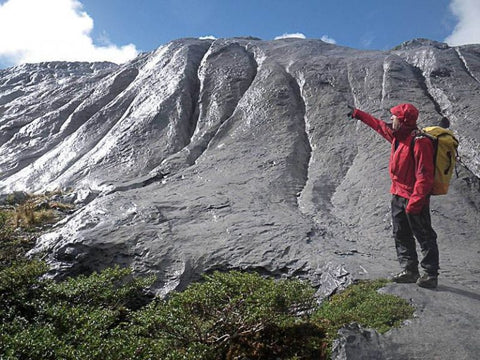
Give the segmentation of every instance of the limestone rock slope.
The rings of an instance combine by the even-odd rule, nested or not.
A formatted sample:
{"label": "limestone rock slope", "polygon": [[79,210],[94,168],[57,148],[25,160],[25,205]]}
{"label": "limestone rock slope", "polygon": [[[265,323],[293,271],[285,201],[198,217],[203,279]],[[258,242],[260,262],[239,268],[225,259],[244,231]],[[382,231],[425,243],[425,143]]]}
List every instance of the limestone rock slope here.
{"label": "limestone rock slope", "polygon": [[[203,273],[217,269],[246,269],[278,276],[299,276],[312,280],[325,295],[357,278],[385,277],[398,270],[391,237],[388,166],[389,144],[361,123],[346,117],[348,103],[388,121],[389,108],[401,102],[413,102],[420,110],[420,125],[434,125],[447,116],[461,143],[459,150],[462,161],[448,195],[432,199],[433,225],[437,231],[441,257],[441,282],[453,283],[476,295],[468,299],[478,305],[480,198],[480,45],[454,47],[423,39],[409,41],[389,51],[362,51],[330,44],[317,40],[291,39],[266,41],[250,38],[210,40],[188,39],[176,40],[121,66],[108,63],[45,63],[0,70],[0,195],[16,190],[37,191],[59,188],[70,188],[79,210],[39,240],[35,251],[45,251],[56,275],[86,272],[117,264],[132,266],[137,273],[154,273],[159,277],[155,289],[162,293],[183,288]],[[471,351],[480,350],[478,342]]]}

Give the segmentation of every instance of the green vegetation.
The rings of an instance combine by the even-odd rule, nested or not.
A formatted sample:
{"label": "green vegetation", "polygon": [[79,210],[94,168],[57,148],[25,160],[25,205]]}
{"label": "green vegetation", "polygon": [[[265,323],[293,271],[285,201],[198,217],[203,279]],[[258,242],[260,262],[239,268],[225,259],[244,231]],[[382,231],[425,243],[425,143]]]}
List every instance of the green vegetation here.
{"label": "green vegetation", "polygon": [[202,281],[191,285],[184,292],[172,292],[167,299],[147,297],[147,290],[155,281],[154,277],[142,278],[134,277],[130,269],[115,267],[88,276],[84,275],[58,282],[43,277],[48,268],[43,262],[25,259],[24,254],[32,245],[31,237],[36,233],[26,232],[22,225],[32,231],[45,225],[34,215],[33,222],[15,221],[21,204],[14,204],[0,211],[0,254],[2,261],[0,268],[0,359],[7,359],[206,359],[326,359],[338,329],[352,321],[385,332],[412,315],[413,310],[406,301],[393,296],[378,293],[377,289],[385,285],[387,281],[361,282],[352,286],[318,306],[314,290],[309,283],[298,280],[276,280],[251,273],[233,271],[225,273],[215,272],[204,277]]}
{"label": "green vegetation", "polygon": [[414,308],[407,303],[404,299],[388,294],[381,294],[377,290],[385,286],[388,282],[386,279],[371,281],[361,281],[334,295],[318,309],[312,317],[314,322],[322,323],[326,331],[326,338],[329,343],[333,342],[337,334],[337,332],[343,325],[355,322],[365,327],[376,329],[379,333],[384,333],[393,327],[399,327],[405,319],[413,317]]}
{"label": "green vegetation", "polygon": [[25,253],[33,247],[37,235],[45,228],[47,228],[55,223],[67,212],[73,210],[73,205],[65,204],[55,201],[51,201],[50,198],[59,192],[35,195],[22,194],[17,198],[12,194],[8,196],[3,204],[0,204],[0,266],[4,266],[10,263],[16,259],[23,259]]}
{"label": "green vegetation", "polygon": [[148,329],[148,333],[153,333],[165,340],[170,349],[169,353],[193,359],[235,359],[245,357],[251,359],[291,359],[300,358],[307,359],[320,358],[323,351],[323,331],[319,326],[308,320],[308,315],[315,307],[314,289],[307,283],[296,280],[283,280],[277,281],[254,274],[233,271],[226,273],[216,272],[204,278],[203,282],[191,285],[186,291],[173,294],[168,300],[155,302],[147,307],[148,316],[144,318],[144,327]]}
{"label": "green vegetation", "polygon": [[129,270],[116,268],[106,270],[100,274],[94,274],[60,282],[38,279],[47,269],[43,263],[33,261],[3,269],[0,274],[0,352],[4,359],[127,359],[147,357],[136,357],[135,353],[144,345],[142,338],[133,336],[134,334],[127,326],[132,309],[130,305],[142,294],[142,290],[151,284],[152,279],[131,279]]}

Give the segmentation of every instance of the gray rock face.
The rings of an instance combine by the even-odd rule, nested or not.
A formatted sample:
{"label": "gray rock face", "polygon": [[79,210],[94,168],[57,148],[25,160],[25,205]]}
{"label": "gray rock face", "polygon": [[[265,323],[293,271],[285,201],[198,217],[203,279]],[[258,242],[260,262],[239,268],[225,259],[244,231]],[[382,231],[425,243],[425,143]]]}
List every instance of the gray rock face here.
{"label": "gray rock face", "polygon": [[355,323],[352,323],[339,330],[338,339],[334,341],[332,352],[331,360],[384,360],[385,358],[382,352],[378,333],[369,329],[365,329]]}
{"label": "gray rock face", "polygon": [[[46,251],[56,275],[99,270],[113,264],[130,265],[139,273],[154,273],[159,277],[155,288],[161,293],[181,289],[204,273],[216,269],[247,269],[278,276],[299,276],[312,280],[324,296],[358,278],[384,277],[398,271],[390,224],[388,162],[389,144],[364,125],[346,117],[346,104],[352,104],[387,121],[390,107],[402,102],[413,102],[420,110],[420,125],[438,124],[445,115],[461,142],[459,150],[463,162],[447,196],[432,198],[433,224],[438,233],[442,269],[440,283],[452,283],[479,295],[480,153],[480,45],[454,47],[426,40],[412,40],[390,51],[360,51],[313,40],[291,39],[269,41],[247,38],[211,40],[184,39],[171,42],[124,65],[73,63],[45,63],[0,70],[0,193],[70,188],[79,210],[38,241],[36,251]],[[467,353],[476,355],[480,349],[478,342]],[[421,359],[437,359],[424,350]]]}

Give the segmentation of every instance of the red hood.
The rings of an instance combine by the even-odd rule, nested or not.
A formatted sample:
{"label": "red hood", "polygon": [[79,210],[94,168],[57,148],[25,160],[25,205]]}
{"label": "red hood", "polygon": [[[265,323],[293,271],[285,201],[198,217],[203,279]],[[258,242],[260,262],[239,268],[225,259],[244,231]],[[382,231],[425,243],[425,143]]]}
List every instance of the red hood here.
{"label": "red hood", "polygon": [[411,104],[405,103],[407,104],[400,104],[396,106],[391,108],[390,111],[393,115],[397,116],[401,122],[405,124],[408,127],[412,128],[416,127],[416,123],[418,116],[419,113],[416,107]]}

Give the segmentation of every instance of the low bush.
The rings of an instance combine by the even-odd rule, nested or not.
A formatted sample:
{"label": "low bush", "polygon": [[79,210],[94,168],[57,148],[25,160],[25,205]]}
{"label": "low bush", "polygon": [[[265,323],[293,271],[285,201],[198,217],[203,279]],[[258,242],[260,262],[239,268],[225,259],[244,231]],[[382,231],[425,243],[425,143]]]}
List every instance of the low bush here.
{"label": "low bush", "polygon": [[22,234],[15,226],[15,217],[14,210],[0,210],[0,269],[11,264],[13,262],[24,258],[25,253],[33,247],[35,240],[32,236],[27,236],[26,234]]}
{"label": "low bush", "polygon": [[[203,282],[191,285],[185,292],[173,293],[169,299],[150,304],[147,308],[147,317],[142,314],[137,320],[147,334],[155,334],[166,340],[173,353],[183,354],[191,359],[235,359],[239,358],[260,359],[320,358],[324,350],[323,339],[324,335],[321,328],[308,320],[309,314],[316,308],[315,291],[309,284],[296,280],[283,280],[277,281],[254,274],[233,271],[228,273],[217,272],[206,277]],[[200,350],[204,355],[195,354]]]}
{"label": "low bush", "polygon": [[137,299],[144,296],[144,290],[152,284],[154,278],[132,278],[130,269],[111,268],[101,272],[57,282],[40,277],[48,269],[44,263],[34,261],[13,265],[0,271],[0,309],[5,309],[0,312],[0,353],[3,359],[131,359],[144,357],[134,357],[141,343],[132,338],[128,325],[130,316]]}
{"label": "low bush", "polygon": [[337,335],[338,330],[345,325],[354,322],[368,328],[372,328],[383,334],[393,327],[399,327],[404,320],[413,316],[414,308],[404,299],[388,294],[379,293],[378,290],[387,284],[388,280],[382,279],[373,281],[360,281],[341,292],[332,296],[328,301],[324,302],[321,306],[312,316],[315,322],[323,324],[326,332],[326,337],[329,343],[333,342]]}
{"label": "low bush", "polygon": [[39,277],[47,270],[45,264],[36,261],[14,265],[0,271],[0,353],[3,359],[204,359],[326,359],[339,328],[353,321],[383,332],[394,326],[399,326],[404,319],[412,315],[412,309],[404,300],[377,292],[378,288],[385,285],[385,281],[361,282],[334,296],[319,307],[316,302],[313,288],[307,283],[296,280],[275,280],[255,274],[238,272],[216,273],[206,276],[202,282],[193,284],[184,291],[172,293],[168,299],[155,299],[144,306],[135,306],[155,279],[151,278],[133,278],[130,269],[112,268],[102,272],[56,282]]}
{"label": "low bush", "polygon": [[6,241],[11,239],[14,230],[12,218],[12,211],[0,210],[0,242]]}

